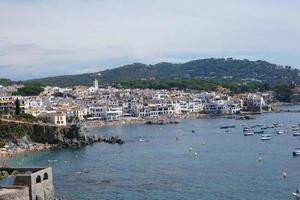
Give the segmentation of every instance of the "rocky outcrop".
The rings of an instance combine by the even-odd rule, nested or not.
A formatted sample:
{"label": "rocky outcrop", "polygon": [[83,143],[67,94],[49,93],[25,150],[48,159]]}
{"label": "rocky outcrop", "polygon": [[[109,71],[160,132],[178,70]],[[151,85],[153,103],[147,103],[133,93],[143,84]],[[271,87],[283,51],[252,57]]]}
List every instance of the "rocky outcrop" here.
{"label": "rocky outcrop", "polygon": [[59,142],[58,144],[52,146],[53,149],[60,148],[80,148],[85,146],[90,145],[94,143],[100,143],[100,142],[112,144],[122,144],[126,143],[117,136],[112,136],[107,138],[105,137],[92,137],[86,136],[88,137],[82,137],[78,139],[69,139],[65,138],[63,142]]}
{"label": "rocky outcrop", "polygon": [[56,126],[48,124],[40,123],[31,123],[11,121],[4,121],[0,120],[0,140],[16,140],[25,136],[33,142],[42,143],[57,144],[64,141],[66,138],[71,140],[76,139],[80,139],[83,135],[79,127],[73,125],[71,126]]}

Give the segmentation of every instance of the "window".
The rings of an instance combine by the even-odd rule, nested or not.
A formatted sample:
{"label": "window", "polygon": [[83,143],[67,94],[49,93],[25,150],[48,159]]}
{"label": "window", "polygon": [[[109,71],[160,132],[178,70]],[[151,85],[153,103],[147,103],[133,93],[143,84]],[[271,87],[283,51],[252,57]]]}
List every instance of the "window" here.
{"label": "window", "polygon": [[43,180],[48,180],[48,173],[44,173]]}
{"label": "window", "polygon": [[41,183],[41,176],[39,174],[36,178],[36,183]]}

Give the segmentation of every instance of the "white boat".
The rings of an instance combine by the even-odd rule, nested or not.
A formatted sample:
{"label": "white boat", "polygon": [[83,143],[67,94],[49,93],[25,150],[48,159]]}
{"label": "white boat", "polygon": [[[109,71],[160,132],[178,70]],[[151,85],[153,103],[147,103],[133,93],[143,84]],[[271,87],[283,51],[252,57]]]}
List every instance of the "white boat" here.
{"label": "white boat", "polygon": [[282,130],[278,130],[277,129],[276,134],[280,135],[286,133]]}
{"label": "white boat", "polygon": [[251,136],[255,134],[252,132],[244,132],[244,136]]}
{"label": "white boat", "polygon": [[292,131],[299,131],[299,130],[298,126],[297,128],[292,128]]}
{"label": "white boat", "polygon": [[251,128],[247,127],[244,127],[243,130],[244,132],[248,132],[251,131]]}
{"label": "white boat", "polygon": [[298,193],[295,192],[291,194],[298,199],[300,198],[300,193]]}
{"label": "white boat", "polygon": [[294,131],[293,136],[300,136],[300,132],[295,132]]}
{"label": "white boat", "polygon": [[270,140],[272,135],[270,134],[264,134],[261,136],[261,140],[264,140],[262,141],[266,140]]}
{"label": "white boat", "polygon": [[300,156],[300,148],[295,148],[297,149],[293,152],[293,156]]}

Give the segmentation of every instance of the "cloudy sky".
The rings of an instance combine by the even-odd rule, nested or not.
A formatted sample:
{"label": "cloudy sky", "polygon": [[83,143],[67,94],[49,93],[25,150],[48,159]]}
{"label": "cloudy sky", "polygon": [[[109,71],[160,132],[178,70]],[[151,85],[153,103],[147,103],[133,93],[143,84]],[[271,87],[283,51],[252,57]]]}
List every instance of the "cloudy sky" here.
{"label": "cloudy sky", "polygon": [[264,0],[158,0],[0,0],[0,77],[10,78],[15,80],[66,74],[71,74],[97,71],[135,62],[141,62],[151,64],[164,61],[173,62],[182,62],[194,59],[210,57],[226,57],[245,58],[253,60],[261,59],[276,63],[300,68],[300,1]]}

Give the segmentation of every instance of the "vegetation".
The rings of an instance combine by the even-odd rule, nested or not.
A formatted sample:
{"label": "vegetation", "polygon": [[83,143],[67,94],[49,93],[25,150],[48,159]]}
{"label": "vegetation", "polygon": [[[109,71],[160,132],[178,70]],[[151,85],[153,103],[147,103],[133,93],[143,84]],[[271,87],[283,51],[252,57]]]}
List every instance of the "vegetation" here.
{"label": "vegetation", "polygon": [[15,117],[16,120],[31,122],[38,122],[38,119],[32,115],[27,113],[24,113],[20,114],[16,116]]}
{"label": "vegetation", "polygon": [[7,123],[0,121],[0,140],[6,139],[10,139],[19,138],[23,137],[25,134],[24,128],[26,128],[21,124],[15,124],[12,126],[11,126]]}
{"label": "vegetation", "polygon": [[292,92],[291,87],[290,87],[286,85],[281,85],[279,86],[275,86],[273,89],[276,94],[276,98],[278,101],[285,102],[290,102],[291,100]]}
{"label": "vegetation", "polygon": [[20,106],[20,102],[18,98],[17,98],[15,102],[15,115],[19,115],[21,111]]}
{"label": "vegetation", "polygon": [[35,96],[40,94],[40,93],[44,91],[44,90],[41,84],[37,83],[33,83],[35,84],[28,84],[26,85],[22,88],[18,89],[18,90],[15,94],[15,95],[28,96]]}
{"label": "vegetation", "polygon": [[154,89],[170,89],[174,88],[183,89],[204,90],[208,91],[213,90],[218,86],[215,82],[208,80],[192,79],[190,80],[172,80],[152,81],[145,81],[137,80],[129,81],[125,81],[115,84],[117,87],[128,88],[138,88],[147,89],[145,88]]}
{"label": "vegetation", "polygon": [[184,63],[177,64],[167,63],[160,63],[153,65],[148,65],[137,63],[95,73],[51,77],[27,81],[24,83],[32,83],[39,82],[46,85],[57,86],[91,85],[94,79],[96,78],[103,84],[134,80],[171,80],[194,79],[209,79],[215,81],[229,81],[240,82],[246,79],[254,80],[271,85],[289,85],[293,82],[300,85],[300,72],[298,69],[294,69],[289,66],[280,66],[259,60],[258,61],[240,60],[219,58],[219,59],[212,58],[206,59],[196,60]]}

